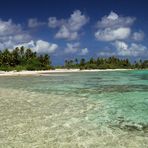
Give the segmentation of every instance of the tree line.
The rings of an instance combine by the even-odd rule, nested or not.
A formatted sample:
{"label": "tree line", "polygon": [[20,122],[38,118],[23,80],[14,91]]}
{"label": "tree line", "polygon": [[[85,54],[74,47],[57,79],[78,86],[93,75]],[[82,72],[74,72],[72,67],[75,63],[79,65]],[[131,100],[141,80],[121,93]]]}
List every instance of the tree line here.
{"label": "tree line", "polygon": [[65,60],[64,68],[68,68],[68,69],[72,68],[87,69],[143,69],[148,68],[148,60],[141,61],[143,60],[136,61],[133,63],[130,62],[129,59],[120,59],[114,56],[107,58],[100,58],[98,57],[97,59],[91,58],[88,60],[87,60],[83,58],[79,60],[76,58],[73,60]]}
{"label": "tree line", "polygon": [[38,56],[37,52],[33,52],[30,48],[26,49],[22,46],[21,48],[17,47],[11,51],[7,49],[0,51],[0,70],[8,71],[13,70],[18,70],[16,71],[25,70],[43,70],[50,69],[51,67],[51,61],[49,56],[47,55],[49,54],[39,55]]}
{"label": "tree line", "polygon": [[87,60],[84,58],[83,58],[79,60],[76,58],[73,60],[65,60],[64,66],[57,66],[53,67],[51,64],[51,60],[49,55],[47,54],[40,54],[36,52],[33,52],[30,48],[26,49],[22,46],[21,48],[17,47],[11,51],[7,49],[0,51],[0,70],[6,71],[15,70],[19,71],[24,70],[47,70],[57,68],[64,68],[69,69],[73,68],[84,69],[144,69],[148,68],[148,60],[141,61],[143,60],[136,61],[133,63],[130,62],[129,59],[119,59],[119,58],[114,56],[107,58],[102,58],[98,57],[97,59],[91,58],[88,60]]}

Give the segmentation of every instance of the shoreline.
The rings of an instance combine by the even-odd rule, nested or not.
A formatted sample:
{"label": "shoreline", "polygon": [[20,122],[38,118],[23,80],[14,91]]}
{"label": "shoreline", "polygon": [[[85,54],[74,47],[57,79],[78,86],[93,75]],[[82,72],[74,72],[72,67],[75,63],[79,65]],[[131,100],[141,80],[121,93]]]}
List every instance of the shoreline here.
{"label": "shoreline", "polygon": [[0,71],[0,76],[26,76],[30,75],[35,76],[39,76],[49,74],[55,74],[59,73],[58,74],[62,73],[66,73],[81,72],[94,72],[109,71],[121,71],[136,70],[134,69],[96,69],[88,70],[72,69],[56,69],[54,70],[49,70],[33,71],[19,71],[21,72],[13,71],[6,72],[4,71]]}

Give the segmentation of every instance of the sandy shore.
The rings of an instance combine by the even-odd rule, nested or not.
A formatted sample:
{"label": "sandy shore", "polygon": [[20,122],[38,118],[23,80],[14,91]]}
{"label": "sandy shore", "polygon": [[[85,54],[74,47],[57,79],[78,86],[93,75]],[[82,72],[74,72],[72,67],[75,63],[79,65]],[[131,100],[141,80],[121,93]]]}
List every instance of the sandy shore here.
{"label": "sandy shore", "polygon": [[92,72],[107,71],[121,71],[130,70],[128,69],[108,69],[102,70],[98,69],[92,70],[87,70],[71,69],[55,69],[57,70],[53,70],[37,71],[19,71],[21,72],[13,71],[8,72],[2,71],[0,71],[0,76],[18,76],[33,75],[39,76],[41,75],[48,74],[61,73],[65,73],[80,72]]}

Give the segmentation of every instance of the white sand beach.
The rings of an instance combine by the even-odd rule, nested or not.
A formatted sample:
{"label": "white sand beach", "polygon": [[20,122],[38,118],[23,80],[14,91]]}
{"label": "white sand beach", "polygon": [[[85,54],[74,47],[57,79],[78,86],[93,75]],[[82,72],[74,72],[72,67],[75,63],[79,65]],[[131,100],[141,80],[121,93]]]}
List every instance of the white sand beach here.
{"label": "white sand beach", "polygon": [[4,71],[0,71],[0,76],[24,76],[31,75],[38,76],[46,74],[62,73],[66,73],[81,72],[94,72],[109,71],[120,71],[131,70],[129,69],[98,69],[88,70],[72,69],[57,69],[53,70],[46,70],[42,71],[44,70],[38,71],[19,71],[21,72],[13,71],[8,71],[10,72]]}

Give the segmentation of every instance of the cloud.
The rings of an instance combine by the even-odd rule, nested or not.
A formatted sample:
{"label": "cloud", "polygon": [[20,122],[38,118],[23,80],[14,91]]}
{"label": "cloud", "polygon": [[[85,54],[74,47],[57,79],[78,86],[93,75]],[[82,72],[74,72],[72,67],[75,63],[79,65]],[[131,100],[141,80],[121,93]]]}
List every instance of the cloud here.
{"label": "cloud", "polygon": [[55,17],[49,17],[48,20],[48,26],[51,28],[55,28],[59,27],[65,23],[65,20],[63,19],[59,20]]}
{"label": "cloud", "polygon": [[99,50],[99,52],[97,54],[98,57],[102,56],[103,57],[109,57],[117,55],[117,53],[116,52],[112,50],[113,49],[108,46],[107,46],[104,48]]}
{"label": "cloud", "polygon": [[80,46],[80,43],[78,42],[74,43],[67,43],[67,47],[65,49],[65,53],[75,53],[79,50]]}
{"label": "cloud", "polygon": [[11,19],[7,20],[9,21],[4,21],[0,19],[0,50],[2,50],[6,48],[12,48],[13,46],[13,45],[28,41],[32,38],[28,32],[27,31],[23,30],[22,26],[19,24],[17,24],[13,23]]}
{"label": "cloud", "polygon": [[132,43],[129,45],[126,43],[122,41],[117,41],[114,43],[113,44],[115,47],[117,51],[117,55],[122,56],[134,56],[132,57],[142,56],[144,55],[148,52],[147,49],[148,51],[147,47],[141,44]]}
{"label": "cloud", "polygon": [[108,57],[115,56],[117,54],[114,52],[110,51],[108,52],[102,51],[98,53],[98,56]]}
{"label": "cloud", "polygon": [[81,49],[80,55],[85,55],[89,53],[87,52],[89,52],[87,48],[83,48],[85,49]]}
{"label": "cloud", "polygon": [[26,48],[31,48],[32,50],[37,52],[38,53],[51,53],[55,52],[58,47],[58,45],[53,43],[50,43],[46,41],[41,40],[37,40],[36,42],[32,40],[29,42],[28,42],[21,44],[16,45],[12,48],[24,46]]}
{"label": "cloud", "polygon": [[28,21],[28,27],[33,28],[41,26],[46,24],[47,23],[41,22],[40,22],[36,19],[38,18],[30,18]]}
{"label": "cloud", "polygon": [[114,28],[123,27],[127,27],[131,26],[134,22],[136,18],[134,17],[126,17],[120,16],[116,13],[112,11],[111,11],[109,15],[107,16],[102,17],[101,21],[98,21],[97,24],[97,28]]}
{"label": "cloud", "polygon": [[140,31],[138,32],[134,32],[132,38],[133,40],[138,41],[142,41],[143,40],[145,35],[144,36],[144,32]]}
{"label": "cloud", "polygon": [[100,19],[97,23],[96,28],[97,26],[97,31],[95,32],[95,36],[97,40],[102,41],[110,42],[111,41],[119,40],[123,40],[127,39],[130,35],[131,34],[131,30],[130,26],[134,23],[135,19],[134,17],[126,17],[120,16],[114,12],[109,12],[111,13],[107,16],[104,16],[101,20],[100,22]]}
{"label": "cloud", "polygon": [[57,33],[56,32],[55,38],[60,38],[67,39],[74,40],[78,38],[78,32],[71,32],[67,27],[63,25]]}
{"label": "cloud", "polygon": [[18,34],[19,33],[22,31],[21,26],[20,24],[14,24],[10,18],[8,21],[4,21],[0,19],[0,36],[9,35],[16,33]]}
{"label": "cloud", "polygon": [[42,40],[40,40],[36,41],[36,43],[35,50],[40,53],[51,53],[55,52],[55,51],[58,47],[58,45],[56,44],[47,42]]}
{"label": "cloud", "polygon": [[74,11],[71,15],[70,18],[66,19],[61,19],[59,20],[55,17],[50,17],[48,20],[48,26],[51,28],[57,28],[59,29],[57,33],[55,34],[55,38],[61,39],[74,40],[78,39],[79,37],[79,32],[86,23],[88,23],[89,19],[86,15],[82,14],[80,10],[78,10]]}
{"label": "cloud", "polygon": [[13,45],[13,48],[19,47],[19,48],[23,46],[26,48],[34,48],[35,46],[35,44],[33,40],[30,40],[32,41],[22,43],[20,44]]}
{"label": "cloud", "polygon": [[7,21],[0,20],[0,50],[7,48],[10,50],[11,50],[16,47],[20,47],[23,46],[27,48],[31,48],[39,53],[51,53],[55,52],[55,51],[58,47],[58,45],[53,43],[51,43],[41,40],[34,41],[32,36],[26,31],[24,31],[24,30],[20,24],[17,24],[13,23],[11,19],[10,19]]}
{"label": "cloud", "polygon": [[67,43],[67,46],[64,51],[66,54],[77,54],[82,56],[88,54],[88,52],[89,52],[87,48],[82,48],[80,47],[80,43],[78,42],[74,43]]}
{"label": "cloud", "polygon": [[[97,54],[100,56],[111,56],[115,55],[120,56],[129,56],[133,57],[144,56],[147,54],[148,54],[147,47],[141,44],[138,44],[134,42],[141,41],[142,41],[144,37],[144,32],[140,31],[134,32],[132,30],[132,26],[136,19],[135,17],[129,17],[121,16],[116,13],[112,11],[108,16],[101,17],[103,18],[97,22],[96,27],[97,29],[94,35],[98,41],[102,41],[109,42],[109,45],[113,45],[114,47],[114,49],[106,48],[111,50],[102,50]],[[127,39],[130,39],[127,44]]]}
{"label": "cloud", "polygon": [[96,39],[102,41],[112,41],[122,39],[122,40],[128,38],[131,32],[130,28],[120,27],[122,28],[110,29],[112,28],[107,28],[103,30],[98,30],[95,34]]}
{"label": "cloud", "polygon": [[[97,55],[100,56],[106,57],[115,56],[128,57],[126,56],[131,57],[143,57],[147,55],[148,53],[148,48],[145,46],[141,44],[133,43],[127,43],[123,41],[116,41],[112,43],[109,45],[113,45],[109,47],[110,46],[108,46],[102,50],[99,51]],[[113,46],[114,48],[111,47]]]}
{"label": "cloud", "polygon": [[83,26],[88,22],[89,18],[83,14],[82,14],[80,10],[77,10],[72,13],[74,14],[71,14],[71,16],[69,20],[68,21],[68,25],[70,29],[70,30],[75,31],[79,31],[82,27]]}

